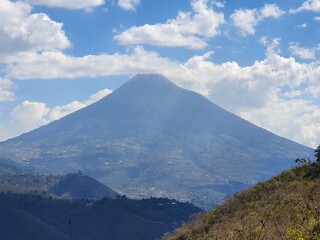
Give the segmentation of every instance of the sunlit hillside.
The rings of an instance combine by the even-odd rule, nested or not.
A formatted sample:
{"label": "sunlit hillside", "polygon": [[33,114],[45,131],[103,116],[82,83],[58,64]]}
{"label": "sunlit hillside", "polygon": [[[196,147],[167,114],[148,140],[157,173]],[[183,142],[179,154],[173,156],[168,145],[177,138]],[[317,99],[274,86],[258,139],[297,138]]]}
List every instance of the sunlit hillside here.
{"label": "sunlit hillside", "polygon": [[290,171],[286,171],[266,182],[260,183],[249,189],[238,193],[221,205],[209,212],[195,219],[188,224],[177,230],[174,234],[166,236],[164,239],[168,240],[197,239],[217,239],[221,240],[225,239],[232,240],[248,239],[257,240],[262,239],[266,240],[273,239],[320,239],[320,166],[319,162],[310,164],[308,161],[301,161],[301,158],[298,162],[303,165],[294,168]]}

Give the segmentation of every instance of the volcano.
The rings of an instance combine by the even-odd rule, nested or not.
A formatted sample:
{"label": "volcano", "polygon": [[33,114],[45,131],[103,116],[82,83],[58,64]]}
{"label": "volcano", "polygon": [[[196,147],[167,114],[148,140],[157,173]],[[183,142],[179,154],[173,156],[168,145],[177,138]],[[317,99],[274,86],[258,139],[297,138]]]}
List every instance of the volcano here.
{"label": "volcano", "polygon": [[208,208],[222,200],[226,196],[259,181],[264,180],[291,166],[297,157],[306,157],[312,154],[311,149],[269,132],[223,109],[199,94],[180,88],[160,74],[141,74],[132,78],[122,86],[98,102],[49,124],[10,140],[0,143],[0,156],[4,159],[29,169],[48,174],[57,174],[81,171],[99,180],[117,191],[130,197],[140,198],[149,196],[174,198],[181,201],[189,201],[203,208]]}

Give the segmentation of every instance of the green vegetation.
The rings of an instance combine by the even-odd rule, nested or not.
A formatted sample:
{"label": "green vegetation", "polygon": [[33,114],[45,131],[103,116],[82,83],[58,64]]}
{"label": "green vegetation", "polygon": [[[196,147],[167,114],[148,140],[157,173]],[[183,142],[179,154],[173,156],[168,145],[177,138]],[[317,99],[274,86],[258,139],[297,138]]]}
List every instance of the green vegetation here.
{"label": "green vegetation", "polygon": [[231,240],[265,240],[274,239],[297,240],[315,240],[320,239],[320,146],[315,150],[317,161],[313,163],[307,160],[301,159],[297,162],[300,166],[284,172],[268,181],[256,184],[254,187],[237,193],[223,204],[208,212],[194,219],[188,224],[176,230],[175,232],[164,237],[167,240],[189,240],[193,239],[202,240],[213,239],[222,240],[226,239]]}
{"label": "green vegetation", "polygon": [[315,148],[315,153],[316,161],[319,162],[320,162],[320,144],[317,148],[316,150]]}

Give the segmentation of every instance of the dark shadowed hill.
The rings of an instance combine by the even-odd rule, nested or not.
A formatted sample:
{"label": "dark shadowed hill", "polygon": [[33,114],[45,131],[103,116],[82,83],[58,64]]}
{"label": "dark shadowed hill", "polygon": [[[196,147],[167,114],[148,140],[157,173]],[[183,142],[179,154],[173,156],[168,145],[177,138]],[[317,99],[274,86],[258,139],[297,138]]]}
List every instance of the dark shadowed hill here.
{"label": "dark shadowed hill", "polygon": [[2,157],[34,170],[49,173],[66,173],[80,170],[96,178],[116,190],[131,197],[158,196],[166,196],[172,198],[191,201],[199,206],[209,207],[218,202],[227,195],[256,182],[270,177],[288,167],[296,156],[307,157],[312,150],[308,148],[273,134],[246,121],[239,117],[224,110],[197,93],[180,88],[161,75],[149,74],[151,75],[138,75],[111,94],[96,103],[50,124],[0,144],[0,153]]}
{"label": "dark shadowed hill", "polygon": [[46,196],[52,196],[57,198],[70,199],[96,199],[107,198],[114,199],[120,196],[119,194],[100,182],[80,172],[54,176],[52,175],[49,176],[41,174],[28,172],[19,169],[6,166],[0,164],[0,191],[4,192],[21,193],[31,193]]}
{"label": "dark shadowed hill", "polygon": [[113,199],[106,198],[98,201],[86,200],[58,200],[37,195],[4,193],[0,193],[0,239],[7,240],[65,240],[69,239],[96,240],[104,240],[108,239],[117,240],[147,240],[158,239],[166,232],[171,231],[176,227],[180,226],[182,222],[186,222],[192,214],[198,213],[199,209],[188,203],[181,203],[174,200],[164,199],[157,199],[131,200],[124,197]]}
{"label": "dark shadowed hill", "polygon": [[[44,240],[42,239],[51,240],[67,240],[71,238],[65,233],[61,232],[54,227],[41,220],[36,218],[32,215],[24,211],[8,205],[4,205],[0,203],[0,238],[6,240]],[[1,202],[1,196],[0,199]]]}
{"label": "dark shadowed hill", "polygon": [[60,197],[64,198],[73,199],[100,199],[105,197],[113,199],[117,198],[120,195],[105,185],[90,177],[81,173],[76,174],[69,174],[56,177],[57,181],[52,185],[48,187],[48,192]]}
{"label": "dark shadowed hill", "polygon": [[280,239],[293,240],[295,239],[316,240],[320,239],[320,220],[319,216],[320,202],[320,163],[313,164],[294,168],[290,171],[286,171],[266,182],[259,183],[250,189],[238,193],[223,204],[205,214],[179,229],[174,233],[165,237],[166,240],[196,240],[200,239],[239,240],[246,240],[250,239],[259,240],[267,240]]}

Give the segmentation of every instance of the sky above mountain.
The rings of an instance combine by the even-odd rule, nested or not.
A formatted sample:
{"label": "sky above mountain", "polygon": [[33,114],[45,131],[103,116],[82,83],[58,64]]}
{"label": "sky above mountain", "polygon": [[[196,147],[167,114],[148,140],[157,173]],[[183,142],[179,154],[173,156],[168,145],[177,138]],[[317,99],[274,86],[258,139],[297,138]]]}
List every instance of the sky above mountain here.
{"label": "sky above mountain", "polygon": [[270,1],[164,0],[160,1],[142,0],[32,0],[20,1],[0,0],[0,142],[60,118],[65,115],[88,105],[107,95],[137,73],[161,73],[180,86],[198,92],[222,107],[252,122],[277,134],[314,148],[320,141],[320,0],[296,0]]}

